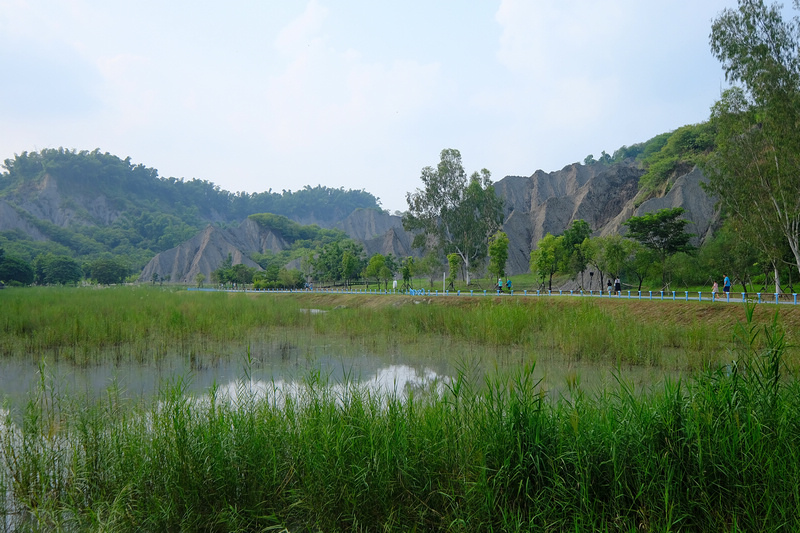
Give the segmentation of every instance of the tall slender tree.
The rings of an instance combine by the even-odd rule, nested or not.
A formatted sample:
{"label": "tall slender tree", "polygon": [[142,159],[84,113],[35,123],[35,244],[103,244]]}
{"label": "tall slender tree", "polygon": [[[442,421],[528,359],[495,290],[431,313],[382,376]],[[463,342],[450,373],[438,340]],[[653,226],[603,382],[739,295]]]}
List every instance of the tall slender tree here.
{"label": "tall slender tree", "polygon": [[473,264],[486,258],[489,237],[499,228],[502,221],[502,201],[497,197],[488,170],[484,169],[474,173],[468,178],[462,164],[460,151],[453,149],[446,149],[441,152],[439,166],[423,168],[421,177],[423,188],[407,194],[408,211],[403,219],[404,229],[417,232],[414,242],[416,248],[438,249],[445,254],[457,253],[463,263],[467,285],[470,283],[470,272]]}
{"label": "tall slender tree", "polygon": [[[776,292],[778,288],[778,263],[782,260],[781,245],[776,245],[774,236],[780,236],[788,246],[794,259],[794,266],[800,271],[800,150],[800,27],[797,16],[790,21],[784,21],[780,4],[766,5],[763,0],[739,0],[737,9],[725,9],[713,23],[710,38],[711,50],[722,64],[728,80],[737,85],[725,92],[712,111],[712,119],[717,125],[717,149],[706,168],[709,179],[708,190],[717,194],[728,215],[739,219],[743,228],[770,258],[776,273]],[[795,10],[800,5],[794,0]]]}

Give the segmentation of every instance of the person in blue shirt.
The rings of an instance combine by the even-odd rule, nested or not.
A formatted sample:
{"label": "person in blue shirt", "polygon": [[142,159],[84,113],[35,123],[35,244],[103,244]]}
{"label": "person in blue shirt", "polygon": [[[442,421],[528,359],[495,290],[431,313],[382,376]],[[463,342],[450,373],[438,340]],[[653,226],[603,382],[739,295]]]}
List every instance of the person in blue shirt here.
{"label": "person in blue shirt", "polygon": [[731,287],[731,283],[730,278],[726,275],[724,275],[723,286],[723,292],[727,295],[730,291]]}
{"label": "person in blue shirt", "polygon": [[511,291],[512,287],[512,281],[509,279],[507,279],[506,285],[508,290]]}

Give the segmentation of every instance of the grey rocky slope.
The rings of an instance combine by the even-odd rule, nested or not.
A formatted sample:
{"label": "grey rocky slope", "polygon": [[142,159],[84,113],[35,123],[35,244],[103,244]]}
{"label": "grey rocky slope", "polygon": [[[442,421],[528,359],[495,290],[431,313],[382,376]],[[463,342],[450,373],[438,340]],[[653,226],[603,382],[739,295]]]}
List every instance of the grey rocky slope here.
{"label": "grey rocky slope", "polygon": [[639,216],[665,208],[682,207],[686,210],[684,217],[689,220],[688,231],[696,235],[695,244],[708,235],[716,219],[714,200],[707,195],[700,185],[703,179],[702,173],[696,168],[676,178],[667,192],[645,201],[637,206],[638,182],[643,172],[634,161],[610,164],[570,165],[559,171],[548,173],[538,171],[529,177],[505,177],[495,184],[497,194],[505,200],[505,219],[503,229],[509,237],[509,254],[508,271],[512,274],[527,272],[529,268],[529,257],[537,242],[548,233],[559,235],[575,220],[582,219],[588,222],[595,236],[624,234],[626,229],[622,224],[632,216]]}
{"label": "grey rocky slope", "polygon": [[[509,235],[509,258],[506,270],[511,276],[529,271],[529,257],[537,242],[548,233],[561,234],[573,220],[582,219],[588,222],[595,236],[625,233],[624,223],[628,218],[670,207],[682,207],[686,210],[685,217],[689,222],[688,231],[697,235],[695,243],[709,235],[716,218],[714,202],[700,186],[704,176],[697,168],[673,179],[668,190],[637,205],[638,182],[643,172],[634,161],[610,164],[569,165],[558,171],[547,173],[539,170],[529,177],[509,176],[497,181],[495,188],[505,205],[503,230]],[[171,280],[189,282],[201,271],[207,277],[231,253],[235,264],[239,262],[258,267],[247,257],[251,252],[282,251],[287,245],[279,238],[251,221],[245,221],[239,228],[226,230],[210,227],[183,244],[156,256],[142,273],[141,279],[149,280],[154,272],[161,276],[169,275]],[[404,257],[420,252],[411,248],[412,236],[402,228],[401,218],[373,209],[358,209],[335,226],[362,243],[368,255],[379,253]]]}

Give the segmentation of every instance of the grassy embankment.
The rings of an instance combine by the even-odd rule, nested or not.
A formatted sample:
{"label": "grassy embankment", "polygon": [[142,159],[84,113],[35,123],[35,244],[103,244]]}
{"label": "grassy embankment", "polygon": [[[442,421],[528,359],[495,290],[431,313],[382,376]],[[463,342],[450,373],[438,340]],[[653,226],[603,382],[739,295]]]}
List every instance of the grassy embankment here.
{"label": "grassy embankment", "polygon": [[[786,345],[777,324],[762,328],[738,306],[714,307],[704,304],[550,300],[542,301],[449,299],[447,304],[402,298],[186,294],[117,290],[54,297],[31,291],[2,295],[3,353],[16,350],[48,326],[35,312],[17,314],[20,293],[31,307],[46,302],[63,313],[73,300],[81,302],[67,323],[93,316],[92,327],[52,328],[35,347],[43,351],[93,338],[92,349],[107,349],[112,341],[125,346],[193,349],[180,338],[203,315],[212,315],[202,335],[213,344],[246,337],[266,324],[306,328],[372,343],[380,330],[389,338],[413,341],[416,335],[452,334],[476,343],[539,343],[535,349],[558,345],[557,337],[601,337],[602,343],[587,342],[569,356],[617,360],[615,338],[631,331],[624,340],[656,356],[659,346],[697,348],[697,363],[726,349],[737,364],[695,372],[694,379],[666,384],[655,393],[635,394],[624,386],[591,397],[576,388],[558,401],[543,395],[528,367],[476,384],[465,375],[450,385],[444,396],[405,400],[356,389],[336,395],[311,376],[300,395],[273,402],[247,394],[246,381],[241,385],[242,400],[234,406],[213,394],[208,402],[192,402],[177,385],[153,401],[128,407],[112,389],[103,403],[90,405],[79,397],[55,398],[45,379],[32,397],[21,424],[2,431],[2,459],[7,470],[0,478],[0,495],[11,491],[28,514],[23,527],[134,531],[192,530],[389,531],[712,531],[797,530],[800,526],[800,464],[795,445],[800,438],[800,385],[785,376]],[[330,308],[347,305],[323,316],[299,313],[300,308]],[[784,328],[796,327],[797,311],[781,311]],[[127,312],[123,333],[113,333],[112,320]],[[133,335],[145,333],[152,338],[144,346]],[[755,311],[764,318],[771,311],[763,305]]]}

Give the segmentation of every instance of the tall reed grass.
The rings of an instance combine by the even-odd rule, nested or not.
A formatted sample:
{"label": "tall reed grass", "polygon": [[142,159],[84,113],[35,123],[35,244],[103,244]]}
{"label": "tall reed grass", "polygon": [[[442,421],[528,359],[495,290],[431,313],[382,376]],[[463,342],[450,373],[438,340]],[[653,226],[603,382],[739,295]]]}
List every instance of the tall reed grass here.
{"label": "tall reed grass", "polygon": [[[441,393],[400,395],[365,390],[352,383],[344,390],[330,387],[319,374],[309,374],[298,394],[253,395],[246,366],[234,403],[215,390],[202,400],[188,396],[182,381],[167,386],[153,403],[128,405],[114,388],[101,403],[54,396],[45,378],[33,393],[20,425],[7,420],[2,433],[3,482],[14,497],[2,511],[16,518],[18,530],[59,529],[89,531],[601,531],[796,531],[800,529],[800,386],[785,375],[786,340],[777,322],[757,327],[749,309],[746,321],[737,328],[729,365],[709,367],[690,380],[667,382],[656,390],[640,391],[625,383],[590,397],[572,380],[568,393],[555,400],[541,389],[530,366],[478,382],[465,371]],[[434,327],[437,317],[418,310],[417,317]]]}
{"label": "tall reed grass", "polygon": [[[360,344],[377,349],[435,338],[482,345],[520,347],[539,354],[557,354],[565,359],[697,369],[724,356],[730,345],[731,321],[693,318],[687,310],[706,310],[715,313],[736,309],[731,305],[636,302],[614,302],[566,298],[468,298],[414,299],[398,296],[213,293],[167,290],[146,286],[99,289],[53,288],[9,289],[0,294],[0,356],[51,357],[84,365],[106,363],[109,359],[149,362],[173,353],[183,356],[241,353],[247,345],[282,341],[307,334],[339,337],[350,344]],[[310,307],[329,311],[323,315],[300,312]],[[636,309],[650,309],[657,317],[643,317]],[[678,308],[683,315],[665,311]]]}

